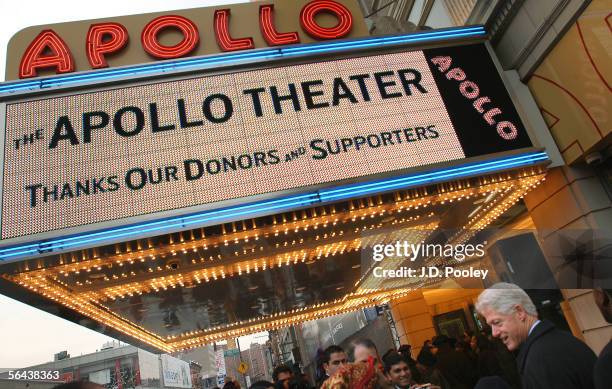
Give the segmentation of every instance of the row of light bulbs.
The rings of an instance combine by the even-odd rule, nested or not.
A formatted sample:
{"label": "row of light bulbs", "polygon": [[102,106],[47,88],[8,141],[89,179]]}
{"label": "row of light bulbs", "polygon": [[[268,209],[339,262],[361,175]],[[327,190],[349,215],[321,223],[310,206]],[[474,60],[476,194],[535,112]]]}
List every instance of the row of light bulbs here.
{"label": "row of light bulbs", "polygon": [[358,250],[361,242],[353,240],[347,240],[320,245],[308,250],[296,250],[266,258],[258,258],[247,261],[243,261],[201,269],[182,274],[156,277],[143,282],[133,282],[114,287],[103,288],[99,292],[101,297],[111,299],[122,298],[128,296],[173,288],[177,286],[194,285],[234,276],[238,276],[264,271],[270,268],[294,265],[298,263],[312,263],[317,260],[333,257]]}
{"label": "row of light bulbs", "polygon": [[[395,231],[386,239],[380,235],[376,235],[372,240],[368,246],[378,243],[384,244],[397,241],[403,241],[417,243],[425,241],[430,234],[439,226],[439,220],[435,220],[417,226]],[[353,285],[362,289],[376,289],[383,281],[373,276],[373,269],[376,267],[381,267],[385,269],[390,269],[395,267],[403,262],[405,258],[386,257],[383,261],[374,263],[363,274]]]}
{"label": "row of light bulbs", "polygon": [[[254,260],[238,262],[210,268],[205,264],[206,268],[186,273],[184,278],[177,283],[182,286],[181,282],[186,282],[191,285],[198,284],[203,280],[207,282],[228,276],[248,274],[252,271],[256,272],[260,269],[265,270],[274,266],[291,265],[300,262],[311,263],[313,260],[359,250],[361,246],[359,240],[356,245],[341,241],[336,243],[319,246],[309,252],[302,250],[291,252],[275,256],[276,259],[260,258]],[[100,290],[99,299],[114,299],[153,291],[157,292],[162,289],[175,288],[177,284],[172,275],[168,276],[160,276],[144,281],[125,283],[115,287],[107,287]],[[316,236],[315,241],[325,240],[345,235],[343,229],[338,232],[325,233]],[[104,281],[114,281],[136,275],[133,271],[129,273],[125,272],[111,277],[105,277]],[[354,233],[382,227],[383,223],[374,223],[354,229]],[[400,221],[404,223],[417,220],[422,216],[417,215],[403,218]],[[206,259],[201,257],[199,262],[206,262]],[[163,271],[162,267],[158,267],[157,272]],[[367,214],[360,217],[367,220]],[[149,272],[154,272],[154,268],[149,268]],[[411,207],[402,207],[405,211]],[[282,246],[287,247],[287,240]],[[369,214],[374,217],[375,211]],[[192,263],[198,263],[193,258]],[[80,280],[76,285],[81,286]],[[298,241],[294,239],[292,245]],[[299,239],[301,244],[304,239]],[[238,252],[233,253],[238,256]],[[211,262],[215,258],[210,258]]]}
{"label": "row of light bulbs", "polygon": [[21,286],[25,287],[38,294],[59,304],[63,305],[84,316],[106,325],[128,336],[139,340],[147,344],[154,346],[163,351],[169,353],[175,351],[173,347],[167,344],[164,339],[136,324],[105,309],[98,306],[91,301],[72,293],[65,289],[49,283],[47,280],[37,277],[22,276],[18,281]]}
{"label": "row of light bulbs", "polygon": [[200,347],[207,344],[225,339],[235,338],[257,332],[274,330],[308,321],[316,320],[386,303],[393,299],[404,297],[412,291],[411,289],[398,290],[381,292],[379,291],[356,293],[351,294],[340,300],[336,300],[330,303],[319,304],[306,308],[301,308],[302,312],[296,310],[278,313],[267,317],[254,319],[225,326],[220,326],[201,331],[193,331],[182,335],[172,342],[173,346],[179,350],[185,350]]}
{"label": "row of light bulbs", "polygon": [[[475,215],[450,239],[448,243],[456,245],[466,243],[500,216],[513,206],[531,190],[535,188],[545,180],[545,174],[540,174],[533,176],[525,175],[515,180],[508,181],[505,185],[499,183],[494,191],[499,194],[497,199],[493,199],[490,203],[486,205]],[[449,265],[456,261],[440,257],[435,257],[427,264],[435,266]]]}
{"label": "row of light bulbs", "polygon": [[[306,320],[312,320],[353,310],[359,307],[379,304],[380,300],[375,296],[384,296],[388,300],[410,292],[405,290],[378,292],[365,288],[347,295],[342,300],[298,309],[307,313],[296,310],[277,314],[271,317],[264,317],[212,328],[204,331],[193,331],[178,337],[195,337],[183,343],[174,343],[174,338],[163,339],[132,322],[116,315],[103,307],[93,298],[96,294],[90,291],[84,292],[81,296],[69,290],[66,282],[54,280],[50,284],[48,277],[57,278],[46,269],[41,270],[19,275],[14,278],[25,287],[97,321],[105,324],[127,335],[159,348],[166,352],[178,351],[185,348],[197,347],[215,340],[240,336],[252,332],[283,327]],[[504,177],[500,175],[496,177],[479,179],[478,186],[467,183],[441,184],[437,195],[428,195],[426,188],[410,191],[395,193],[396,202],[392,204],[383,204],[380,195],[376,204],[372,198],[355,202],[366,201],[367,208],[357,208],[352,201],[347,220],[356,221],[358,217],[362,220],[380,215],[398,213],[426,208],[434,204],[457,201],[471,196],[484,195],[508,186],[508,180],[515,181],[509,174]],[[284,234],[331,224],[336,225],[340,220],[333,207],[332,216],[318,216],[318,223],[311,224],[304,220],[287,220],[284,214],[282,222],[265,228],[254,226],[253,230],[228,233],[223,240],[223,244],[235,243],[242,239],[246,242],[250,239],[258,240],[263,229],[274,228],[273,234]],[[103,266],[121,266],[125,263],[145,262],[146,258],[154,259],[156,255],[147,255],[144,250],[126,258],[121,253],[110,259],[92,258],[77,264],[65,264],[54,269],[57,274],[89,272],[93,269],[101,270]],[[481,218],[476,222],[469,220],[474,227],[483,228],[496,218],[522,197],[529,189],[535,187],[543,176],[523,180],[522,190],[508,197],[506,201],[476,217]],[[159,282],[155,285],[158,289],[185,285],[185,277],[177,275],[167,283]],[[348,249],[348,242],[343,249],[329,245],[316,253],[319,257]],[[176,255],[177,250],[186,252],[191,241],[171,245],[171,251]],[[298,262],[294,258],[283,261],[287,265]],[[269,263],[260,263],[262,270],[273,265]],[[381,226],[381,223],[369,225],[370,230]],[[133,272],[122,273],[122,278],[127,278],[127,274],[134,276]],[[132,284],[131,294],[139,292]],[[218,277],[223,277],[223,273],[219,270]],[[213,273],[209,273],[208,279],[213,278]],[[534,174],[525,173],[524,178]],[[369,292],[370,296],[361,295]],[[361,247],[361,243],[354,247]],[[197,251],[196,247],[190,248]],[[296,227],[300,223],[304,224]]]}
{"label": "row of light bulbs", "polygon": [[[405,205],[407,204],[400,205],[396,210],[397,213],[409,211],[421,207],[425,208],[432,203],[432,200],[416,199],[418,200],[412,200],[413,204]],[[454,193],[436,200],[441,203],[462,199],[465,197],[469,198],[471,194],[464,190],[465,193]],[[423,215],[414,215],[416,216],[404,217],[400,219],[395,219],[391,224],[393,225],[416,221],[420,219]],[[359,217],[363,220],[369,216],[370,218],[376,216],[377,213],[382,214],[386,211],[384,210],[372,210],[371,212],[358,215],[353,215],[351,219],[354,220]],[[220,271],[221,277],[225,279],[225,274],[233,275],[235,273],[242,275],[241,263],[237,265],[238,268],[236,273],[234,268]],[[382,227],[384,223],[380,223],[376,224],[366,225],[360,228],[356,228],[353,232],[364,231]],[[122,295],[120,288],[110,288],[109,290],[110,294],[116,297]],[[287,266],[291,263],[297,263],[297,258],[292,259],[286,258],[284,262]],[[156,268],[149,267],[149,272],[155,272],[156,269],[159,272],[166,270],[159,266]],[[115,275],[111,278],[106,276],[104,281],[108,281],[120,279],[119,275]],[[267,265],[265,259],[260,267],[264,270],[268,267],[272,267],[272,263]],[[126,278],[130,275],[135,276],[134,272],[122,273],[121,277]],[[323,239],[330,237],[334,237],[337,233],[333,232],[332,233],[323,235]],[[258,261],[255,261],[253,265],[255,271],[258,271]],[[248,274],[250,271],[249,267],[250,263],[246,261],[246,273]],[[281,266],[282,261],[279,257],[277,266]],[[341,235],[345,232],[341,230],[337,235]],[[205,258],[200,258],[200,262],[205,262]],[[162,286],[163,289],[167,289],[169,286]],[[316,240],[320,240],[320,236],[317,235]],[[431,216],[434,214],[430,212],[427,216]],[[328,251],[332,249],[333,246],[329,246]],[[288,245],[286,240],[284,246]],[[193,263],[197,262],[196,260],[192,260]],[[219,254],[217,259],[221,259]],[[239,253],[235,252],[236,257]],[[317,259],[321,257],[318,254]],[[206,276],[203,278],[209,280]],[[154,280],[150,282],[155,282],[158,280]],[[169,287],[175,287],[170,284]],[[211,257],[211,261],[215,259]],[[305,262],[304,258],[301,262]],[[129,291],[126,292],[129,296]],[[111,297],[109,294],[107,297]],[[212,278],[217,279],[217,277]]]}
{"label": "row of light bulbs", "polygon": [[[297,232],[301,229],[306,231],[310,228],[316,229],[329,224],[336,225],[340,220],[339,215],[346,214],[337,212],[335,206],[331,204],[329,212],[325,207],[310,209],[312,217],[309,218],[305,209],[299,217],[297,212],[293,212],[293,217],[289,218],[284,214],[274,217],[272,226],[258,227],[255,219],[251,219],[251,227],[247,226],[246,221],[238,222],[243,224],[243,231],[238,231],[234,222],[230,233],[223,224],[221,236],[196,239],[191,229],[187,240],[182,232],[178,242],[173,242],[164,249],[152,247],[145,248],[138,242],[138,251],[124,254],[119,252],[114,256],[103,259],[99,257],[95,248],[92,259],[83,253],[85,260],[78,261],[73,253],[62,255],[71,257],[71,263],[66,259],[64,264],[54,267],[53,271],[64,275],[101,270],[103,266],[110,267],[155,260],[162,255],[175,255],[179,252],[206,250],[211,246],[222,244],[227,245],[231,242],[237,243],[241,240],[248,243],[250,239],[258,240],[261,236],[272,234],[277,235],[282,233],[287,234],[291,231]],[[408,211],[425,207],[437,202],[442,204],[463,198],[470,189],[475,187],[468,182],[438,184],[437,195],[429,195],[426,187],[399,192],[394,192],[395,204],[385,204],[381,196],[371,197],[350,201],[348,214],[343,221],[362,219],[383,214],[390,211]],[[500,182],[502,177],[481,181],[485,185],[489,182]],[[147,246],[151,245],[149,238]]]}
{"label": "row of light bulbs", "polygon": [[[133,282],[114,287],[107,287],[99,291],[100,300],[122,298],[127,296],[140,295],[144,293],[157,292],[180,286],[200,284],[204,281],[208,282],[238,275],[248,274],[269,268],[294,265],[298,263],[312,263],[317,260],[360,250],[362,246],[368,247],[373,244],[381,242],[381,235],[373,235],[366,238],[365,244],[361,241],[365,238],[356,238],[352,240],[336,242],[316,247],[309,251],[303,249],[287,253],[270,258],[261,258],[249,261],[245,261],[198,270],[183,274],[157,277],[150,279],[145,282]],[[355,232],[379,227],[383,225],[379,223],[356,229]],[[420,216],[406,218],[405,221],[419,220]],[[435,229],[436,225],[424,225],[427,230]],[[334,237],[335,233],[325,234],[322,238]],[[339,236],[345,235],[340,230]],[[433,217],[433,212],[428,215]],[[126,277],[125,273],[121,276]]]}

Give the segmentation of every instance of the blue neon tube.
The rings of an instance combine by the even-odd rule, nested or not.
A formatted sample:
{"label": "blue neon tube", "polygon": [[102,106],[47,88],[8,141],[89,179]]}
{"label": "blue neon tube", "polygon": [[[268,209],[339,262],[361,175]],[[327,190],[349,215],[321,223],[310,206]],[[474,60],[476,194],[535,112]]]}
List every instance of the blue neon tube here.
{"label": "blue neon tube", "polygon": [[546,152],[536,152],[521,155],[465,164],[459,166],[399,177],[371,182],[353,184],[331,189],[323,189],[300,195],[288,196],[272,200],[267,200],[186,215],[139,223],[131,225],[55,238],[27,244],[16,245],[0,249],[0,260],[22,258],[41,253],[70,248],[84,247],[92,243],[101,244],[121,238],[132,238],[145,233],[157,232],[161,234],[179,228],[192,226],[203,223],[250,217],[263,212],[278,211],[321,204],[364,195],[378,193],[426,184],[432,184],[483,173],[490,173],[510,168],[523,167],[538,164],[548,159]]}

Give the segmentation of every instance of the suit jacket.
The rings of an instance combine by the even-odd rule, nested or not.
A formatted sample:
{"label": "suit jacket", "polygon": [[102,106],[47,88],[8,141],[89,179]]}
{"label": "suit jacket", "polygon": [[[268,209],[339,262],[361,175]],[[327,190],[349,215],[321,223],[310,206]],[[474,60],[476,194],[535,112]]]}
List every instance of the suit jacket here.
{"label": "suit jacket", "polygon": [[436,356],[437,361],[435,366],[442,374],[447,381],[451,389],[469,389],[473,388],[476,381],[476,369],[467,355],[461,352],[451,349],[446,350],[440,349]]}
{"label": "suit jacket", "polygon": [[513,389],[506,381],[504,381],[501,377],[497,376],[487,376],[480,379],[477,383],[474,389]]}
{"label": "suit jacket", "polygon": [[595,381],[595,385],[596,389],[608,389],[612,384],[612,341],[610,341],[600,354],[595,367],[595,371],[594,375]]}
{"label": "suit jacket", "polygon": [[547,321],[543,321],[536,325],[526,340],[521,346],[517,357],[518,369],[521,376],[523,389],[594,389],[593,373],[596,357],[593,351],[582,342],[567,332],[556,329],[554,325]]}

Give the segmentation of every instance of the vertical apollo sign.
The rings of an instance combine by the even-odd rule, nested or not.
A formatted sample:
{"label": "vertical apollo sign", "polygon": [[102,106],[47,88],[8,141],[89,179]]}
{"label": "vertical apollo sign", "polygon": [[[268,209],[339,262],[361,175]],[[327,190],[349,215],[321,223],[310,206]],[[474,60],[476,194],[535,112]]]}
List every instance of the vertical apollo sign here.
{"label": "vertical apollo sign", "polygon": [[276,66],[161,82],[126,86],[7,103],[4,152],[1,238],[9,239],[53,231],[61,234],[76,228],[94,228],[98,222],[125,223],[127,218],[185,212],[202,206],[217,207],[228,201],[264,194],[271,196],[285,190],[302,191],[348,179],[366,179],[381,175],[393,175],[434,164],[533,146],[484,44],[473,44],[443,48],[398,51],[302,64]]}

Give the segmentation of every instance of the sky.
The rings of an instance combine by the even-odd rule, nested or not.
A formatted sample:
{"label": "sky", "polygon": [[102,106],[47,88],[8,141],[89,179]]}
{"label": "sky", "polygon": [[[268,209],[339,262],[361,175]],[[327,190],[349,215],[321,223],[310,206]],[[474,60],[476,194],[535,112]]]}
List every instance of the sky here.
{"label": "sky", "polygon": [[[55,353],[66,350],[72,357],[94,352],[100,349],[104,343],[115,340],[114,339],[43,311],[4,296],[0,294],[0,331],[2,342],[0,356],[0,371],[9,368],[21,368],[51,361]],[[243,337],[239,339],[241,351],[248,349],[252,343],[264,344],[268,338],[267,331]]]}
{"label": "sky", "polygon": [[19,368],[41,363],[52,361],[55,353],[65,350],[73,356],[94,352],[107,342],[113,339],[91,330],[4,296],[0,294],[0,334],[2,334],[2,352],[0,352],[0,368]]}
{"label": "sky", "polygon": [[[0,331],[2,342],[0,356],[0,368],[20,368],[53,360],[53,354],[65,350],[73,356],[94,352],[111,339],[103,335],[37,309],[0,295]],[[180,9],[201,7],[232,3],[245,2],[237,0],[105,0],[94,6],[92,2],[80,0],[63,0],[49,1],[33,0],[23,3],[18,1],[2,0],[0,4],[0,80],[4,80],[7,44],[12,35],[23,28],[34,25],[117,16]],[[252,340],[266,342],[260,335],[240,339],[241,349],[248,348]]]}

